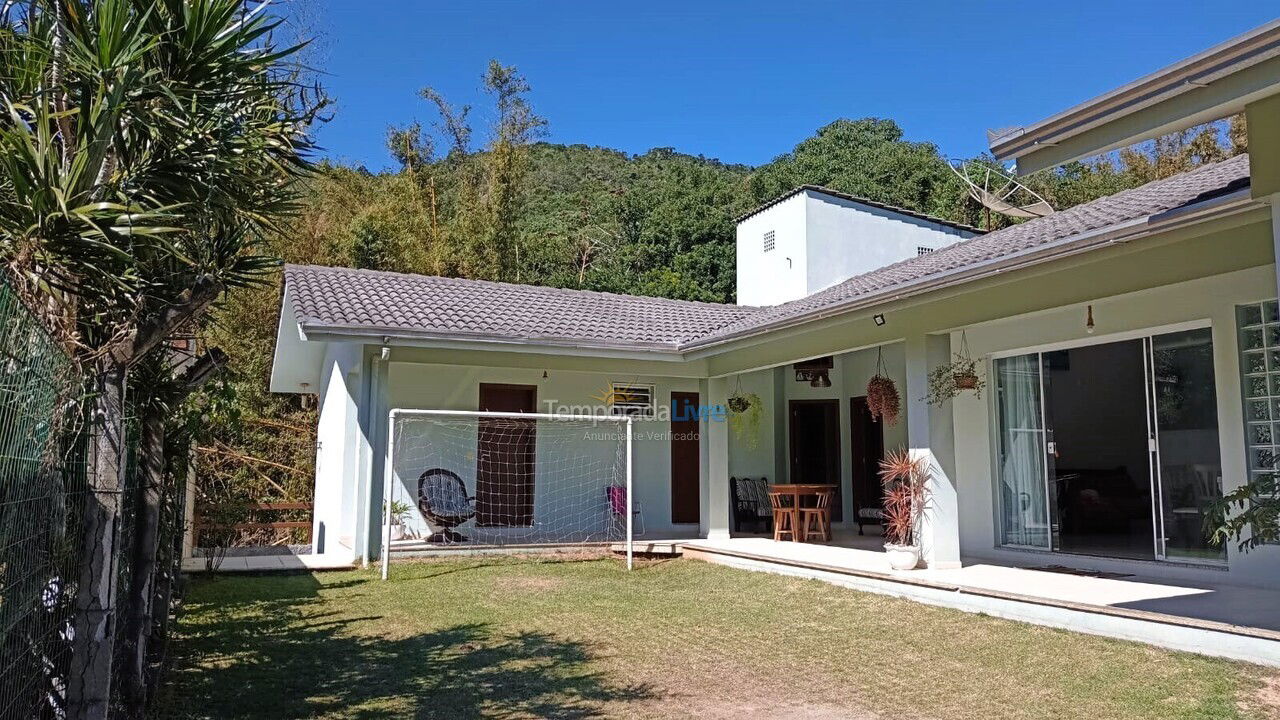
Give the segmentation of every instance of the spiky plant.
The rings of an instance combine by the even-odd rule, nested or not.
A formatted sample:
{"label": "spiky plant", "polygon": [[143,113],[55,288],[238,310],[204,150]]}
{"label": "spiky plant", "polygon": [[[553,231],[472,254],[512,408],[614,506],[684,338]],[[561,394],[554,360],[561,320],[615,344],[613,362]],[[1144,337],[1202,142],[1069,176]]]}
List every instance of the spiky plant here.
{"label": "spiky plant", "polygon": [[261,280],[276,262],[254,251],[255,240],[297,206],[297,179],[308,169],[309,127],[319,107],[288,61],[296,47],[278,47],[271,37],[279,23],[258,0],[34,0],[0,3],[0,261],[11,280],[88,375],[94,425],[87,463],[92,485],[80,527],[84,537],[67,699],[72,718],[106,717],[110,698],[119,505],[122,483],[125,377],[178,327],[195,325],[222,293]]}
{"label": "spiky plant", "polygon": [[927,459],[923,457],[912,457],[907,449],[901,448],[889,453],[880,463],[880,474],[884,492],[884,535],[888,544],[903,545],[913,545],[919,516],[924,506],[925,490],[929,472]]}

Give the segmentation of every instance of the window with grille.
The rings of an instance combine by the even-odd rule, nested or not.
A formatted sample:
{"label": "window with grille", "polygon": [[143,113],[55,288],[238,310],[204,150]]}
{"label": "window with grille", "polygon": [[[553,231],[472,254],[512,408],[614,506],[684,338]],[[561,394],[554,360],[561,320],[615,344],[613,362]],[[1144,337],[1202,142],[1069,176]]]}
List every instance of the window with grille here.
{"label": "window with grille", "polygon": [[923,246],[917,246],[917,255],[920,256],[933,252],[934,248],[927,247]]}
{"label": "window with grille", "polygon": [[1280,470],[1280,369],[1280,308],[1276,301],[1237,306],[1237,322],[1239,333],[1246,440],[1249,478],[1251,482],[1272,477]]}
{"label": "window with grille", "polygon": [[772,252],[775,248],[775,242],[776,240],[775,231],[771,230],[764,233],[763,240],[763,248],[764,252]]}
{"label": "window with grille", "polygon": [[609,407],[613,415],[629,415],[635,417],[652,417],[654,413],[654,386],[647,384],[611,383]]}

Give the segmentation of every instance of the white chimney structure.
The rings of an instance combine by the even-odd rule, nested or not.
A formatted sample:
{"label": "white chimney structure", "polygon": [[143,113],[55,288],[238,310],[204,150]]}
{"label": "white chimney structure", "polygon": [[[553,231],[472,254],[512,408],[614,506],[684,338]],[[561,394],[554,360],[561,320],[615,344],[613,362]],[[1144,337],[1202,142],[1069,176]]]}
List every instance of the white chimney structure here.
{"label": "white chimney structure", "polygon": [[736,238],[736,272],[737,304],[768,307],[804,297],[866,272],[933,251],[982,232],[976,228],[873,202],[817,186],[805,185],[758,208],[738,219]]}

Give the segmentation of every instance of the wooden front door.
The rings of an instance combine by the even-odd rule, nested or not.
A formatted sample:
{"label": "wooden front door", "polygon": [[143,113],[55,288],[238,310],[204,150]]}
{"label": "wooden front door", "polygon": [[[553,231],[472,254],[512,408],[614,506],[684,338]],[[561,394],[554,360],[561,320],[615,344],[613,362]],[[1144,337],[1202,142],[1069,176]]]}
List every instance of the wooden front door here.
{"label": "wooden front door", "polygon": [[[505,418],[481,418],[478,424],[476,482],[476,524],[480,527],[530,527],[533,521],[536,421]],[[479,411],[532,413],[536,411],[536,386],[481,383],[479,389]]]}
{"label": "wooden front door", "polygon": [[865,396],[850,398],[850,437],[853,499],[855,514],[859,508],[883,509],[882,486],[879,475],[879,464],[884,455],[883,424],[880,419],[872,417]]}
{"label": "wooden front door", "polygon": [[698,411],[699,397],[697,393],[683,392],[672,392],[671,397],[670,443],[671,447],[671,523],[698,523],[700,512],[700,446]]}
{"label": "wooden front door", "polygon": [[832,501],[832,521],[842,521],[842,496],[840,462],[839,400],[791,400],[789,404],[790,416],[790,482],[794,484],[829,484],[837,486],[836,493]]}

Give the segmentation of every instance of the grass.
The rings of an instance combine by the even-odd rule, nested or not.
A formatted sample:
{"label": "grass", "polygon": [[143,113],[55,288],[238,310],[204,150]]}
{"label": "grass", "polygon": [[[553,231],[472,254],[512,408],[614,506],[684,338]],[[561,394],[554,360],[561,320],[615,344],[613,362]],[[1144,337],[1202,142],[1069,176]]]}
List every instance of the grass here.
{"label": "grass", "polygon": [[688,560],[643,563],[629,575],[615,559],[585,558],[555,561],[518,558],[455,560],[396,564],[386,584],[373,571],[275,576],[221,576],[198,580],[191,587],[176,639],[174,667],[160,698],[162,716],[195,718],[744,717],[780,715],[797,718],[1261,718],[1276,712],[1277,675],[1262,668],[916,604],[812,581],[742,571]]}

